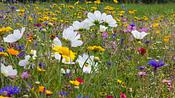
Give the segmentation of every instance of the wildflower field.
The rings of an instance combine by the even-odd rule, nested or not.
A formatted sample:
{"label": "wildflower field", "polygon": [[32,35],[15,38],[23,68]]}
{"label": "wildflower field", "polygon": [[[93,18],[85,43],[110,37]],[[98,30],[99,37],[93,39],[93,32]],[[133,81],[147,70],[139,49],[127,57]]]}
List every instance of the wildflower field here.
{"label": "wildflower field", "polygon": [[142,4],[118,4],[117,2],[111,3],[86,2],[82,3],[77,2],[73,3],[37,3],[29,3],[25,4],[21,3],[13,4],[0,3],[0,98],[175,98],[175,16],[175,4],[171,3],[165,4],[152,4],[148,5]]}

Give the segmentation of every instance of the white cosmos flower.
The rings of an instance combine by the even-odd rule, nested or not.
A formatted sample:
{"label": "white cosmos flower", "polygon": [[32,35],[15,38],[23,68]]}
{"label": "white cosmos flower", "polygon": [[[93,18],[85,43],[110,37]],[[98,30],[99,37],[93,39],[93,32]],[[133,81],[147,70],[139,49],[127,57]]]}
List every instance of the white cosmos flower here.
{"label": "white cosmos flower", "polygon": [[54,45],[61,46],[62,46],[62,44],[60,40],[59,41],[58,37],[55,37],[53,41]]}
{"label": "white cosmos flower", "polygon": [[72,26],[74,30],[77,30],[84,29],[88,30],[90,27],[87,22],[86,24],[86,21],[78,22],[80,21],[74,21]]}
{"label": "white cosmos flower", "polygon": [[27,66],[29,64],[29,60],[31,57],[32,56],[28,55],[24,57],[26,58],[22,60],[20,60],[18,64],[23,67],[26,68],[26,64]]}
{"label": "white cosmos flower", "polygon": [[63,38],[70,41],[71,43],[71,47],[77,47],[82,45],[83,43],[80,39],[80,34],[76,33],[78,32],[73,32],[75,31],[71,28],[66,28],[68,29],[64,29],[63,34]]}
{"label": "white cosmos flower", "polygon": [[22,38],[23,34],[25,30],[25,28],[20,29],[22,30],[18,30],[18,29],[13,31],[13,34],[9,34],[9,35],[3,38],[4,42],[11,43],[13,43],[17,41]]}
{"label": "white cosmos flower", "polygon": [[100,32],[105,32],[108,27],[106,27],[102,25],[100,25]]}
{"label": "white cosmos flower", "polygon": [[136,30],[135,30],[131,32],[134,37],[134,38],[138,39],[142,39],[149,33],[141,32],[140,32]]}
{"label": "white cosmos flower", "polygon": [[91,73],[92,67],[93,65],[94,69],[98,64],[98,63],[94,61],[94,56],[90,56],[84,53],[82,56],[78,56],[78,59],[75,61],[79,63],[80,68],[83,68],[83,72],[86,73]]}
{"label": "white cosmos flower", "polygon": [[109,15],[103,14],[102,20],[104,20],[102,21],[108,24],[108,26],[113,27],[117,27],[118,26],[115,19],[111,16],[113,15]]}
{"label": "white cosmos flower", "polygon": [[5,66],[2,62],[1,64],[1,72],[4,76],[14,78],[17,74],[17,70],[15,69],[13,69],[11,65],[7,66]]}
{"label": "white cosmos flower", "polygon": [[95,21],[96,23],[96,21],[100,23],[104,22],[102,21],[102,17],[106,14],[104,13],[102,14],[101,12],[97,10],[98,11],[96,11],[93,13],[89,12],[87,16],[88,17],[87,21],[88,19],[89,23],[93,23],[93,25]]}

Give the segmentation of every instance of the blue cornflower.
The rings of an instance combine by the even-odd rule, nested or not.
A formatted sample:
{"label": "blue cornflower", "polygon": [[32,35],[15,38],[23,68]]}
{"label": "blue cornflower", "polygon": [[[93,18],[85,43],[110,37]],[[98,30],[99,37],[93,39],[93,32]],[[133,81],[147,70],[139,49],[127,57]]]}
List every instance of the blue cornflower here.
{"label": "blue cornflower", "polygon": [[10,9],[13,10],[13,11],[17,9],[17,7],[15,6],[10,6]]}
{"label": "blue cornflower", "polygon": [[139,66],[138,69],[140,70],[144,70],[145,68],[145,66]]}
{"label": "blue cornflower", "polygon": [[165,64],[162,60],[156,61],[158,60],[149,60],[148,64],[156,69],[165,65]]}
{"label": "blue cornflower", "polygon": [[0,48],[0,52],[6,51],[5,50],[5,49],[1,47]]}
{"label": "blue cornflower", "polygon": [[15,86],[7,86],[0,89],[0,95],[4,94],[5,92],[6,96],[12,96],[16,94],[18,94],[22,91],[21,90],[19,87]]}
{"label": "blue cornflower", "polygon": [[24,45],[20,45],[15,47],[17,48],[15,49],[20,50],[24,50],[25,46]]}
{"label": "blue cornflower", "polygon": [[59,91],[59,95],[63,96],[67,96],[69,93],[65,91],[61,91],[60,93]]}
{"label": "blue cornflower", "polygon": [[113,33],[115,34],[112,34],[112,38],[115,39],[117,35],[118,34]]}
{"label": "blue cornflower", "polygon": [[25,51],[21,51],[17,56],[17,57],[21,58],[19,57],[24,57],[25,55]]}
{"label": "blue cornflower", "polygon": [[41,68],[47,67],[46,66],[46,64],[41,62],[39,64],[40,69]]}
{"label": "blue cornflower", "polygon": [[129,25],[132,27],[134,27],[136,25],[133,23]]}

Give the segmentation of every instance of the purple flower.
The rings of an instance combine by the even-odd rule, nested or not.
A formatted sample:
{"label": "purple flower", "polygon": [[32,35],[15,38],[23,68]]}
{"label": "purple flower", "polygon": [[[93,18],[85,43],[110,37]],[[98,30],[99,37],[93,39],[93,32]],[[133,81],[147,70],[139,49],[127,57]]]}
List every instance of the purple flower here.
{"label": "purple flower", "polygon": [[45,68],[46,65],[44,63],[40,62],[39,65],[40,68]]}
{"label": "purple flower", "polygon": [[165,64],[162,60],[156,61],[158,60],[149,60],[148,64],[156,69],[165,65]]}
{"label": "purple flower", "polygon": [[121,38],[120,41],[120,45],[123,45],[125,39],[123,38]]}
{"label": "purple flower", "polygon": [[148,44],[151,42],[148,40],[147,40],[143,43]]}
{"label": "purple flower", "polygon": [[134,23],[131,24],[127,26],[127,30],[124,30],[124,32],[128,33],[134,30],[136,30],[136,27]]}
{"label": "purple flower", "polygon": [[18,50],[22,50],[26,47],[24,45],[20,45],[18,46],[17,44],[16,49]]}
{"label": "purple flower", "polygon": [[34,24],[34,26],[39,27],[43,26],[41,25],[43,24]]}
{"label": "purple flower", "polygon": [[26,71],[24,72],[23,72],[21,76],[23,80],[24,79],[27,79],[29,76],[28,72]]}
{"label": "purple flower", "polygon": [[129,31],[136,30],[136,28],[135,24],[131,24],[127,27]]}
{"label": "purple flower", "polygon": [[108,60],[107,65],[111,66],[113,64],[109,61]]}
{"label": "purple flower", "polygon": [[63,96],[67,96],[69,93],[65,91],[61,91],[60,93],[59,91],[59,95]]}
{"label": "purple flower", "polygon": [[5,49],[1,47],[0,48],[0,52],[6,51],[5,50]]}
{"label": "purple flower", "polygon": [[112,33],[112,37],[113,39],[116,38],[117,34],[114,33],[113,35]]}
{"label": "purple flower", "polygon": [[105,40],[108,36],[108,33],[107,32],[103,32],[102,35],[102,36]]}
{"label": "purple flower", "polygon": [[145,66],[139,66],[138,69],[140,70],[144,70],[145,68]]}
{"label": "purple flower", "polygon": [[18,58],[23,57],[24,57],[25,53],[25,51],[21,51],[17,56]]}
{"label": "purple flower", "polygon": [[5,87],[0,89],[0,95],[4,94],[5,92],[6,96],[10,96],[8,97],[15,95],[15,94],[19,94],[21,91],[21,89],[19,87],[15,86],[7,86]]}
{"label": "purple flower", "polygon": [[16,6],[10,6],[10,8],[13,12],[16,8],[17,10]]}
{"label": "purple flower", "polygon": [[131,27],[135,27],[135,24],[133,23],[130,24]]}
{"label": "purple flower", "polygon": [[148,32],[148,28],[141,28],[140,31],[143,32]]}

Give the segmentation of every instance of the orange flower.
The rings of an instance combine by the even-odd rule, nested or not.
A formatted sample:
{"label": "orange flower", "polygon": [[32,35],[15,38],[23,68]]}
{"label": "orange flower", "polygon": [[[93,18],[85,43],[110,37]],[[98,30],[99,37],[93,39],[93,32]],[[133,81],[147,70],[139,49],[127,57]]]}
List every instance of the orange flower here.
{"label": "orange flower", "polygon": [[38,92],[43,93],[45,91],[45,87],[44,86],[39,86],[38,91]]}
{"label": "orange flower", "polygon": [[8,48],[7,51],[9,54],[14,55],[15,55],[15,56],[19,54],[19,51],[16,50],[12,48]]}

